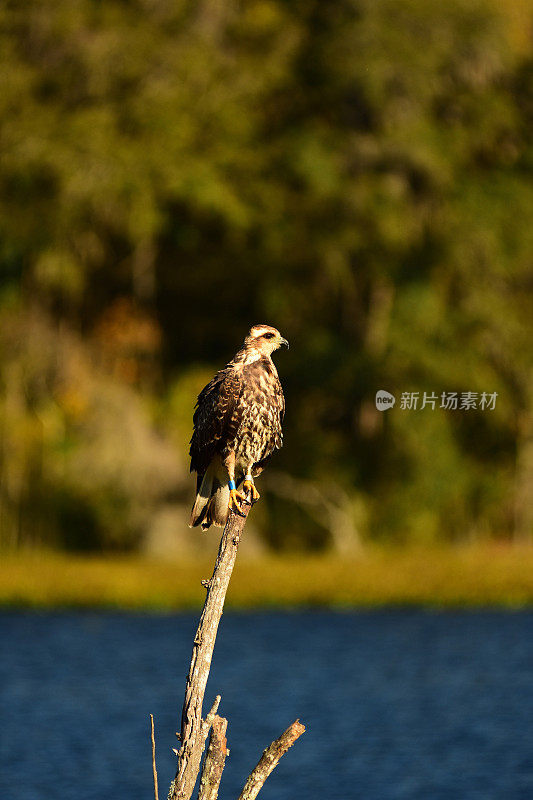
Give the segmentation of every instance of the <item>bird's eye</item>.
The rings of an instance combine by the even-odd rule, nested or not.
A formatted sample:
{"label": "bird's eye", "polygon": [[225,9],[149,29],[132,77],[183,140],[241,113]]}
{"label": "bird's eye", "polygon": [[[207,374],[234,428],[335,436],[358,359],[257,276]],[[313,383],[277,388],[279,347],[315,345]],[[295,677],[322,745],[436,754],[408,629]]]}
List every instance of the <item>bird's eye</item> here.
{"label": "bird's eye", "polygon": [[263,338],[267,339],[271,339],[274,338],[274,334],[270,332],[269,333],[265,333],[263,336]]}

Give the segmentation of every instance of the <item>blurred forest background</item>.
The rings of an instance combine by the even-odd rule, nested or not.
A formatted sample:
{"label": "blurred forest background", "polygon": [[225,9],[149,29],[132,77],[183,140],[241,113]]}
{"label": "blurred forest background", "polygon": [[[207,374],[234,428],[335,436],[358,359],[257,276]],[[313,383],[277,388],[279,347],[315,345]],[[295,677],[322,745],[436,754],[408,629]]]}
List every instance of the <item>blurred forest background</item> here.
{"label": "blurred forest background", "polygon": [[[275,357],[287,398],[285,446],[258,484],[263,496],[250,522],[260,546],[280,550],[355,550],[364,541],[422,542],[531,539],[533,531],[533,298],[533,3],[528,0],[444,0],[438,4],[420,0],[197,0],[30,0],[4,3],[0,11],[0,272],[0,542],[4,550],[40,546],[77,550],[162,552],[198,534],[185,527],[194,490],[187,457],[193,402],[207,379],[235,353],[251,323],[276,325],[292,346]],[[494,410],[400,409],[403,392],[498,392]],[[397,406],[383,414],[374,407],[378,388],[394,392]]]}

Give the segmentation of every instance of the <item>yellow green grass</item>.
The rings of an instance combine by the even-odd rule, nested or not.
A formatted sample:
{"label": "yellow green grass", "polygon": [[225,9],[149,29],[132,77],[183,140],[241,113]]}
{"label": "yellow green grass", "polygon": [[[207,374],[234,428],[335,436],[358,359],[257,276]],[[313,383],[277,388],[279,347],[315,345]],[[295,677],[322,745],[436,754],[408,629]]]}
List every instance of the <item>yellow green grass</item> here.
{"label": "yellow green grass", "polygon": [[[275,557],[237,562],[227,597],[227,607],[238,608],[322,606],[337,607],[371,607],[405,605],[448,607],[497,606],[516,607],[533,606],[533,547],[487,545],[397,549],[368,547],[360,557],[347,559],[336,556],[309,556]],[[196,609],[202,607],[205,591],[199,582],[212,574],[212,562],[169,563],[134,557],[83,557],[49,553],[29,553],[5,556],[0,559],[0,605],[11,607],[50,608],[63,607],[94,607],[133,609]]]}

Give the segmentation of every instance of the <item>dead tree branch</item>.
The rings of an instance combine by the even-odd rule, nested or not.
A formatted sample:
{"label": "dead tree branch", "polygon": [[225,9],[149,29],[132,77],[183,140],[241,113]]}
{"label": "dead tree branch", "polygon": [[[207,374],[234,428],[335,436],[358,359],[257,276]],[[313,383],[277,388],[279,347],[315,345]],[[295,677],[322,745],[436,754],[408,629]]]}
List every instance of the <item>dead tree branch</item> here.
{"label": "dead tree branch", "polygon": [[158,793],[158,782],[156,764],[155,736],[154,731],[154,719],[152,714],[150,714],[151,726],[152,759],[153,778],[154,786],[154,790],[155,800],[159,800]]}
{"label": "dead tree branch", "polygon": [[226,757],[230,751],[227,748],[226,732],[227,728],[227,720],[217,715],[213,721],[211,729],[210,741],[203,768],[198,796],[198,800],[217,800],[219,788]]}
{"label": "dead tree branch", "polygon": [[241,794],[237,800],[255,800],[265,781],[277,765],[280,759],[305,730],[305,727],[297,720],[286,729],[286,731],[265,750],[260,760],[248,778]]}
{"label": "dead tree branch", "polygon": [[243,503],[243,515],[230,514],[222,535],[218,554],[212,577],[207,584],[207,594],[199,625],[195,636],[182,713],[180,740],[181,748],[178,754],[177,772],[169,790],[168,800],[190,800],[200,768],[201,759],[211,721],[202,722],[202,706],[218,628],[223,609],[226,594],[233,569],[242,532],[251,504]]}

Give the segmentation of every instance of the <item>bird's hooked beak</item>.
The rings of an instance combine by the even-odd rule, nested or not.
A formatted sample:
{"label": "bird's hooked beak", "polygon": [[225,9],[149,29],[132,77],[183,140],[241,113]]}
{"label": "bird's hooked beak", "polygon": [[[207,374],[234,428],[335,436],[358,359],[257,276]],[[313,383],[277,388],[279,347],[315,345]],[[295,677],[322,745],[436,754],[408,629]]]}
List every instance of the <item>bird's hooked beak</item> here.
{"label": "bird's hooked beak", "polygon": [[281,338],[280,341],[280,346],[286,346],[288,350],[289,348],[289,343],[285,338]]}

